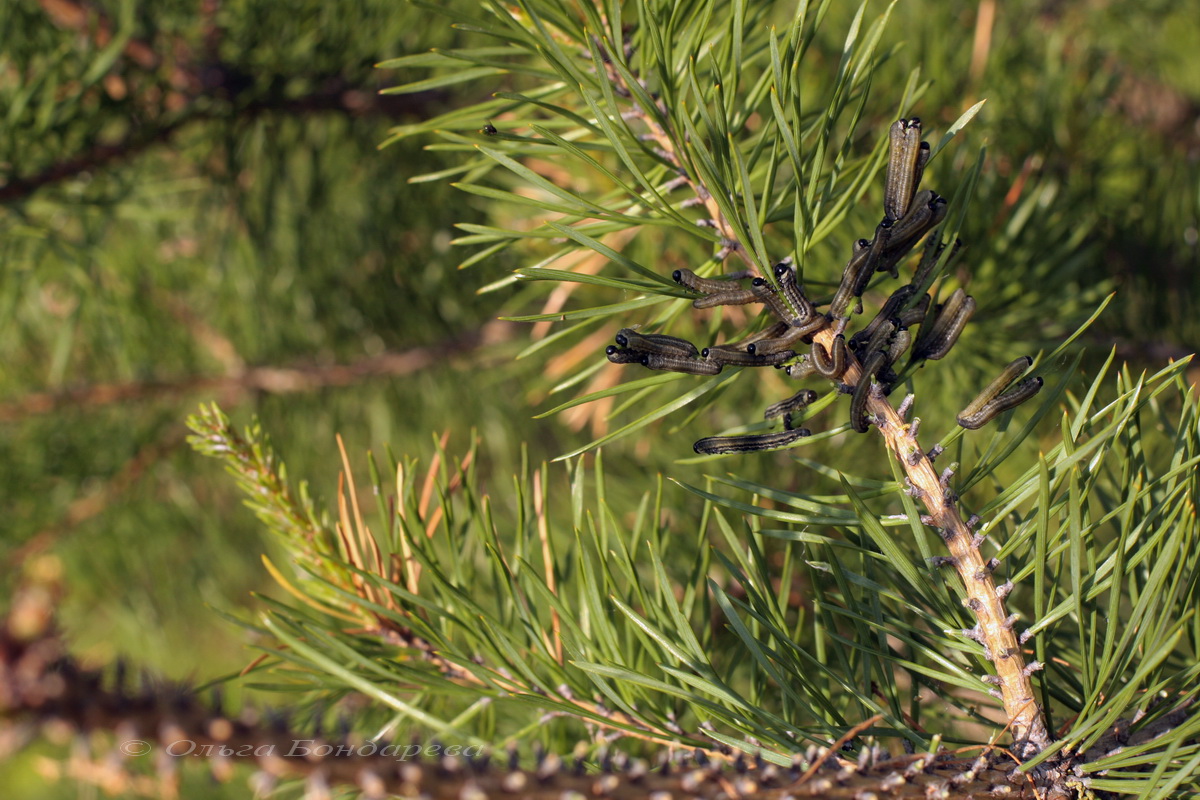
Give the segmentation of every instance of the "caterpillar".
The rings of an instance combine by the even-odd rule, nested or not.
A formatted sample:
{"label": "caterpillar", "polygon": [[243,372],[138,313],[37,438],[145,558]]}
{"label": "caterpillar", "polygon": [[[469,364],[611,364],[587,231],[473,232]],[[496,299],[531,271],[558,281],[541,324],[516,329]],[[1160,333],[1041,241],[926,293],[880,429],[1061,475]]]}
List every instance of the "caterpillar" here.
{"label": "caterpillar", "polygon": [[825,327],[828,323],[828,319],[822,315],[817,315],[801,326],[788,326],[780,336],[748,343],[746,347],[748,353],[763,355],[790,348],[802,340]]}
{"label": "caterpillar", "polygon": [[738,287],[734,282],[751,276],[750,271],[742,271],[728,274],[719,279],[705,278],[699,276],[691,270],[685,269],[679,269],[672,272],[672,277],[675,282],[690,290],[706,294],[711,294],[727,292]]}
{"label": "caterpillar", "polygon": [[723,363],[711,360],[691,358],[673,354],[648,352],[641,354],[640,364],[652,370],[669,371],[699,375],[715,375],[721,372]]}
{"label": "caterpillar", "polygon": [[914,188],[919,186],[922,180],[924,171],[932,153],[930,144],[926,141],[922,141],[919,146],[913,183]]}
{"label": "caterpillar", "polygon": [[959,287],[948,299],[926,331],[926,325],[923,323],[921,333],[914,348],[913,358],[935,360],[943,358],[948,353],[966,325],[976,306],[975,300]]}
{"label": "caterpillar", "polygon": [[751,291],[754,295],[757,302],[764,304],[773,315],[780,320],[786,322],[790,325],[792,316],[783,301],[774,288],[763,277],[755,277],[751,283]]}
{"label": "caterpillar", "polygon": [[890,295],[874,318],[856,334],[852,338],[851,343],[852,347],[858,342],[869,340],[877,328],[886,321],[892,320],[915,293],[916,289],[911,285],[907,284],[900,287]]}
{"label": "caterpillar", "polygon": [[706,455],[717,455],[763,451],[782,448],[812,434],[807,428],[797,428],[773,433],[754,435],[709,437],[701,439],[694,443],[693,448],[696,453]]}
{"label": "caterpillar", "polygon": [[744,305],[756,302],[762,302],[759,296],[752,290],[733,288],[718,293],[714,293],[694,300],[692,304],[695,309],[702,309],[725,305]]}
{"label": "caterpillar", "polygon": [[907,212],[914,193],[919,183],[924,162],[918,167],[921,151],[921,122],[918,117],[908,120],[902,119],[893,123],[889,130],[889,156],[885,181],[884,207],[886,215],[891,219],[900,219]]}
{"label": "caterpillar", "polygon": [[764,411],[764,419],[769,420],[780,417],[785,417],[785,427],[790,428],[790,415],[815,401],[819,395],[812,389],[803,389],[786,399],[775,403],[767,407]]}
{"label": "caterpillar", "polygon": [[827,378],[834,380],[838,379],[846,370],[846,353],[847,349],[845,337],[839,333],[835,338],[829,352],[818,342],[813,342],[811,354],[812,365],[818,373]]}
{"label": "caterpillar", "polygon": [[999,376],[992,381],[957,417],[958,425],[973,430],[980,428],[1004,411],[1011,409],[1037,394],[1043,384],[1043,380],[1039,377],[1021,381],[1011,390],[1002,394],[1025,369],[1032,365],[1032,357],[1022,356],[1006,366]]}
{"label": "caterpillar", "polygon": [[870,280],[880,260],[890,244],[894,224],[893,220],[886,218],[879,223],[876,229],[875,236],[867,253],[865,261],[857,273],[852,291],[855,297],[861,297],[865,291]]}
{"label": "caterpillar", "polygon": [[916,306],[901,312],[896,318],[899,328],[909,328],[920,323],[924,320],[931,302],[930,296],[926,293],[921,299]]}
{"label": "caterpillar", "polygon": [[894,365],[908,348],[912,340],[911,332],[907,328],[901,327],[896,330],[891,339],[887,351],[887,366]]}
{"label": "caterpillar", "polygon": [[807,355],[803,355],[799,361],[794,364],[785,367],[786,374],[793,379],[799,380],[809,376],[815,372],[815,366],[811,357]]}
{"label": "caterpillar", "polygon": [[643,350],[623,348],[611,345],[605,351],[607,359],[613,364],[625,364],[638,363],[652,370],[669,371],[700,375],[715,375],[720,373],[722,368],[721,363],[696,358],[673,352],[648,352]]}
{"label": "caterpillar", "polygon": [[795,317],[791,324],[803,324],[812,318],[814,314],[814,308],[799,285],[797,275],[790,258],[775,265],[774,272],[782,297],[795,313]]}
{"label": "caterpillar", "polygon": [[871,246],[871,242],[865,239],[859,239],[854,246],[854,251],[843,272],[841,281],[830,304],[829,316],[834,319],[845,319],[849,316],[846,312],[854,295],[854,289],[858,283],[858,276],[867,262]]}
{"label": "caterpillar", "polygon": [[717,365],[750,366],[758,367],[778,365],[796,356],[795,352],[791,350],[782,350],[765,354],[756,354],[730,346],[713,346],[704,349],[701,354],[703,358]]}
{"label": "caterpillar", "polygon": [[642,352],[634,350],[622,348],[610,344],[605,351],[606,357],[611,363],[618,364],[641,363]]}
{"label": "caterpillar", "polygon": [[886,351],[889,347],[890,343],[898,328],[895,319],[890,319],[877,326],[865,343],[860,339],[857,343],[853,338],[850,343],[851,349],[860,356],[882,350]]}
{"label": "caterpillar", "polygon": [[737,346],[747,349],[750,353],[754,351],[749,349],[750,345],[766,340],[780,337],[787,333],[792,327],[785,322],[781,321],[776,321],[772,325],[737,342]]}
{"label": "caterpillar", "polygon": [[619,331],[615,338],[616,344],[622,347],[626,347],[645,352],[653,352],[678,355],[695,358],[699,355],[699,351],[694,344],[684,339],[660,334],[642,334],[630,328],[624,328]]}
{"label": "caterpillar", "polygon": [[902,235],[894,230],[890,242],[876,265],[876,272],[888,272],[894,277],[898,277],[897,265],[906,256],[921,237],[944,220],[948,209],[947,200],[930,192],[933,198],[928,204],[914,205],[905,218],[897,222],[895,226],[906,225]]}
{"label": "caterpillar", "polygon": [[986,405],[978,412],[971,416],[960,415],[957,420],[960,426],[972,430],[980,428],[1003,412],[1013,408],[1037,394],[1044,384],[1042,377],[1036,377],[1022,381],[1011,391],[997,397]]}
{"label": "caterpillar", "polygon": [[923,190],[915,196],[907,214],[895,222],[892,230],[889,250],[907,250],[943,217],[946,206],[946,200],[930,190]]}

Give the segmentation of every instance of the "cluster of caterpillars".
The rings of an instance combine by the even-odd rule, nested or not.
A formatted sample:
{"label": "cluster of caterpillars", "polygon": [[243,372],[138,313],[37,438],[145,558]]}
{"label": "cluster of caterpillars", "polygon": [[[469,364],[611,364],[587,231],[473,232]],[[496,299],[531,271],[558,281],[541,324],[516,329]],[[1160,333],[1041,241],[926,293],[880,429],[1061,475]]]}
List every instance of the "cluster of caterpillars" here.
{"label": "cluster of caterpillars", "polygon": [[[342,787],[352,787],[371,800],[395,796],[445,800],[626,798],[719,800],[821,797],[862,800],[890,798],[1017,797],[1027,781],[1000,752],[953,754],[942,752],[894,757],[867,743],[854,756],[848,751],[811,747],[782,766],[760,755],[735,754],[723,745],[709,751],[679,748],[649,763],[610,748],[581,744],[569,759],[537,749],[527,761],[512,749],[495,756],[479,748],[456,749],[437,744],[371,742],[344,734],[332,737],[294,731],[283,715],[261,714],[235,719],[223,712],[219,698],[207,703],[183,688],[158,685],[144,679],[136,689],[125,685],[120,676],[82,668],[68,656],[54,633],[29,638],[13,635],[10,625],[0,627],[0,734],[5,726],[73,731],[80,741],[69,776],[95,779],[111,791],[125,792],[150,765],[158,772],[158,791],[166,797],[177,791],[179,764],[205,760],[215,778],[224,782],[238,774],[234,767],[252,767],[250,782],[258,796],[268,795],[279,780],[297,779],[305,781],[304,800],[327,800]],[[111,752],[98,752],[97,731],[110,732]],[[78,751],[90,749],[90,773]]]}
{"label": "cluster of caterpillars", "polygon": [[[783,368],[795,380],[817,375],[834,382],[839,391],[852,395],[849,423],[856,432],[866,432],[872,420],[865,408],[872,390],[887,395],[903,376],[925,361],[944,358],[956,342],[976,308],[975,300],[959,287],[942,303],[934,304],[926,289],[943,248],[930,236],[912,280],[891,293],[873,319],[847,339],[846,329],[854,314],[862,311],[861,299],[877,272],[899,277],[898,265],[947,215],[947,200],[931,190],[918,188],[932,150],[921,138],[921,122],[915,118],[895,122],[890,128],[883,217],[871,239],[858,239],[836,290],[824,311],[807,295],[790,257],[774,265],[768,279],[746,271],[705,279],[687,268],[674,271],[673,280],[698,296],[692,306],[701,309],[724,305],[761,304],[773,321],[760,331],[734,342],[702,348],[680,338],[623,328],[605,352],[610,362],[697,375],[718,375],[725,366]],[[818,396],[812,389],[802,389],[791,397],[767,407],[764,419],[782,418],[784,430],[765,434],[707,437],[696,442],[693,449],[702,454],[724,454],[776,449],[791,445],[812,432],[792,423]],[[1033,361],[1025,356],[1009,365],[957,418],[960,425],[973,430],[1038,393],[1042,378],[1016,380]],[[862,368],[854,386],[842,383],[852,353]],[[816,341],[815,335],[828,329],[833,332],[830,345]],[[897,371],[898,362],[907,353],[907,364]]]}

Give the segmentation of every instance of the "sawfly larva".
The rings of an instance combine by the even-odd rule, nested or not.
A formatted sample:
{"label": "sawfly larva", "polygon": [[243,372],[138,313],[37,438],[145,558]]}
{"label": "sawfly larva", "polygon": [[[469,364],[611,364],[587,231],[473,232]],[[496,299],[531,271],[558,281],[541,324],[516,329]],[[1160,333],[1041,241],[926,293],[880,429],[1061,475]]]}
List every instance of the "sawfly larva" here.
{"label": "sawfly larva", "polygon": [[871,336],[865,343],[861,339],[857,344],[851,339],[851,348],[861,359],[876,351],[887,351],[891,341],[898,328],[895,319],[890,319],[877,326]]}
{"label": "sawfly larva", "polygon": [[794,357],[795,353],[790,350],[775,352],[768,354],[756,354],[731,346],[713,346],[704,349],[701,353],[703,358],[714,363],[724,365],[761,367],[778,365]]}
{"label": "sawfly larva", "polygon": [[912,338],[910,331],[906,328],[901,327],[897,330],[892,337],[887,350],[887,365],[890,366],[896,363],[911,344]]}
{"label": "sawfly larva", "polygon": [[1027,355],[1018,358],[1006,365],[1002,372],[979,393],[966,407],[962,412],[961,416],[971,416],[978,412],[989,402],[1006,389],[1033,363],[1033,359]]}
{"label": "sawfly larva", "polygon": [[725,305],[744,305],[756,302],[762,302],[755,292],[746,289],[732,288],[723,292],[711,294],[694,300],[692,304],[695,309],[702,309]]}
{"label": "sawfly larva", "polygon": [[639,351],[620,348],[610,344],[605,351],[607,359],[612,363],[619,364],[640,363],[643,354]]}
{"label": "sawfly larva", "polygon": [[843,271],[841,281],[838,288],[833,297],[828,314],[833,320],[850,318],[847,310],[854,297],[854,289],[858,285],[860,273],[864,271],[870,254],[871,242],[865,239],[859,239],[854,246],[854,252]]}
{"label": "sawfly larva", "polygon": [[798,428],[768,434],[718,437],[709,437],[696,441],[693,446],[695,453],[709,455],[756,452],[780,448],[793,443],[804,437],[811,435],[811,431],[805,428]]}
{"label": "sawfly larva", "polygon": [[805,324],[814,314],[813,306],[804,293],[798,282],[798,277],[790,259],[786,259],[774,266],[774,274],[784,300],[794,313],[794,320],[788,320],[795,324]]}
{"label": "sawfly larva", "polygon": [[815,372],[815,367],[811,358],[809,355],[802,355],[800,361],[794,364],[787,366],[784,370],[789,377],[795,380],[800,380],[807,377]]}
{"label": "sawfly larva", "polygon": [[959,416],[957,420],[960,426],[972,430],[978,429],[1002,413],[1013,408],[1031,398],[1039,392],[1044,383],[1041,376],[1020,381],[1014,389],[995,398],[984,406],[981,410],[970,416]]}
{"label": "sawfly larva", "polygon": [[784,295],[763,278],[757,277],[752,280],[751,290],[755,295],[756,300],[764,304],[775,317],[793,326],[802,325],[811,318],[812,310],[811,304],[805,301],[804,306],[800,311],[794,310]]}
{"label": "sawfly larva", "polygon": [[736,281],[752,276],[749,271],[743,271],[728,274],[719,279],[701,277],[689,269],[679,269],[672,272],[672,280],[690,290],[706,294],[723,293],[737,288]]}
{"label": "sawfly larva", "polygon": [[941,359],[948,353],[965,327],[976,307],[975,301],[959,287],[947,300],[934,319],[927,333],[924,324],[914,350],[914,358],[933,360]]}
{"label": "sawfly larva", "polygon": [[758,332],[736,342],[726,345],[731,347],[735,346],[753,352],[752,345],[765,340],[777,338],[787,333],[792,327],[785,322],[781,321],[776,321],[771,325]]}
{"label": "sawfly larva", "polygon": [[1012,408],[1037,394],[1043,384],[1041,377],[1020,381],[1012,390],[1004,392],[1033,362],[1030,356],[1022,356],[1006,366],[999,376],[992,381],[957,417],[957,421],[962,427],[973,430],[981,427],[1001,413]]}
{"label": "sawfly larva", "polygon": [[684,339],[660,334],[642,334],[630,328],[624,328],[619,331],[615,338],[616,344],[622,347],[626,347],[644,352],[650,352],[679,355],[694,358],[699,355],[699,351],[694,344]]}
{"label": "sawfly larva", "polygon": [[920,323],[924,320],[930,305],[931,299],[929,295],[925,294],[915,307],[901,312],[895,318],[900,328],[909,328]]}
{"label": "sawfly larva", "polygon": [[822,315],[817,315],[801,326],[794,327],[789,326],[783,334],[777,337],[769,339],[763,339],[746,345],[747,352],[754,354],[765,355],[781,350],[790,349],[805,338],[822,329],[828,324],[828,319]]}
{"label": "sawfly larva", "polygon": [[668,371],[699,375],[715,375],[721,372],[722,364],[714,361],[687,357],[672,354],[658,353],[641,353],[640,364],[652,370]]}
{"label": "sawfly larva", "polygon": [[896,220],[904,216],[908,209],[919,180],[918,163],[921,151],[921,123],[917,117],[910,120],[901,119],[892,124],[889,130],[889,157],[886,171],[884,206],[886,215],[891,219]]}
{"label": "sawfly larva", "polygon": [[811,358],[815,370],[824,377],[834,380],[838,379],[846,370],[846,355],[847,347],[844,335],[839,334],[834,337],[833,343],[829,351],[815,340],[812,345]]}
{"label": "sawfly larva", "polygon": [[892,319],[897,316],[901,309],[905,305],[915,292],[915,286],[905,285],[900,287],[891,294],[874,318],[852,337],[852,345],[854,341],[860,342],[869,339],[881,324]]}
{"label": "sawfly larva", "polygon": [[894,225],[893,221],[885,218],[876,228],[875,236],[867,253],[865,261],[856,274],[856,279],[852,290],[855,297],[861,297],[865,291],[891,240],[891,236]]}
{"label": "sawfly larva", "polygon": [[767,407],[764,412],[764,419],[769,420],[787,415],[799,410],[814,402],[818,396],[814,390],[808,389],[802,389],[792,396],[784,400],[775,403]]}

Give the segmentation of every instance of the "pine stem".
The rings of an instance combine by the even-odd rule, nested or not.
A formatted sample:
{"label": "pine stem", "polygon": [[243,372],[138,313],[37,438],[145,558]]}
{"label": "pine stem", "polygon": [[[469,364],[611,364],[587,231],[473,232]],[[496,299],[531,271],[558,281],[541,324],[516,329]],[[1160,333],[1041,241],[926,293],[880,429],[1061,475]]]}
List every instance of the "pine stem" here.
{"label": "pine stem", "polygon": [[[972,532],[960,514],[955,497],[943,484],[930,459],[917,440],[912,426],[905,422],[881,391],[872,391],[868,399],[867,408],[891,452],[896,456],[913,487],[912,493],[925,505],[929,516],[923,520],[936,527],[951,553],[953,565],[961,579],[967,595],[964,604],[975,614],[978,624],[975,634],[996,669],[998,689],[1019,757],[1030,757],[1051,744],[1042,710],[1035,700],[1030,674],[1036,666],[1027,665],[1004,600],[992,577],[992,567],[982,557]],[[861,364],[848,352],[844,382],[855,386],[862,375]],[[828,327],[814,335],[814,340],[827,348],[832,347],[836,329]]]}

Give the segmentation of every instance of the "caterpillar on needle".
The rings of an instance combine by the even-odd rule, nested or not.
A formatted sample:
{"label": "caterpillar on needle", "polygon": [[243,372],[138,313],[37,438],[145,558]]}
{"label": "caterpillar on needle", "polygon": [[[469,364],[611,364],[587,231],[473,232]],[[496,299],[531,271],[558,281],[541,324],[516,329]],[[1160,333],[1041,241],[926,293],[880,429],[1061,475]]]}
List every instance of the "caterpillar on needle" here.
{"label": "caterpillar on needle", "polygon": [[733,436],[720,436],[703,438],[694,443],[693,448],[696,453],[704,455],[721,455],[738,453],[757,452],[782,448],[810,435],[811,431],[806,428],[798,428],[774,433],[753,435]]}
{"label": "caterpillar on needle", "polygon": [[1006,366],[999,376],[992,381],[957,417],[957,422],[961,427],[971,430],[979,429],[1000,414],[1026,401],[1038,393],[1043,385],[1043,378],[1036,377],[1020,381],[1009,391],[1005,391],[1033,362],[1030,356],[1022,356]]}
{"label": "caterpillar on needle", "polygon": [[[783,367],[792,379],[805,379],[815,374],[838,383],[857,357],[860,373],[854,386],[840,388],[851,394],[850,423],[854,431],[867,432],[871,421],[867,409],[871,397],[888,393],[899,378],[893,366],[911,348],[910,367],[923,361],[940,359],[949,353],[976,309],[976,301],[959,287],[936,309],[927,289],[945,244],[930,236],[912,280],[891,293],[871,320],[848,340],[843,331],[852,314],[862,312],[862,298],[876,272],[885,271],[896,277],[898,265],[917,243],[946,218],[947,199],[920,185],[931,151],[918,118],[898,120],[889,127],[889,149],[884,188],[884,214],[871,239],[857,239],[834,294],[824,312],[805,293],[791,256],[774,263],[765,279],[748,270],[704,278],[686,267],[672,271],[673,282],[698,295],[691,304],[698,309],[727,305],[761,304],[772,322],[740,340],[699,350],[690,341],[663,334],[642,333],[633,328],[622,328],[605,352],[610,362],[697,375],[718,375],[724,367]],[[768,405],[764,419],[784,418],[785,430],[777,433],[703,438],[694,445],[699,454],[730,454],[782,448],[809,434],[805,428],[792,429],[792,417],[818,397],[812,389],[803,389],[783,400]],[[956,417],[962,427],[975,429],[1037,393],[1043,383],[1039,377],[1016,381],[1032,361],[1025,357],[1015,361]],[[835,336],[826,344],[815,336],[832,325]],[[737,241],[726,240],[722,248],[740,247]],[[809,351],[796,358],[802,344]],[[489,122],[484,133],[495,133]],[[919,334],[909,330],[919,324]]]}

